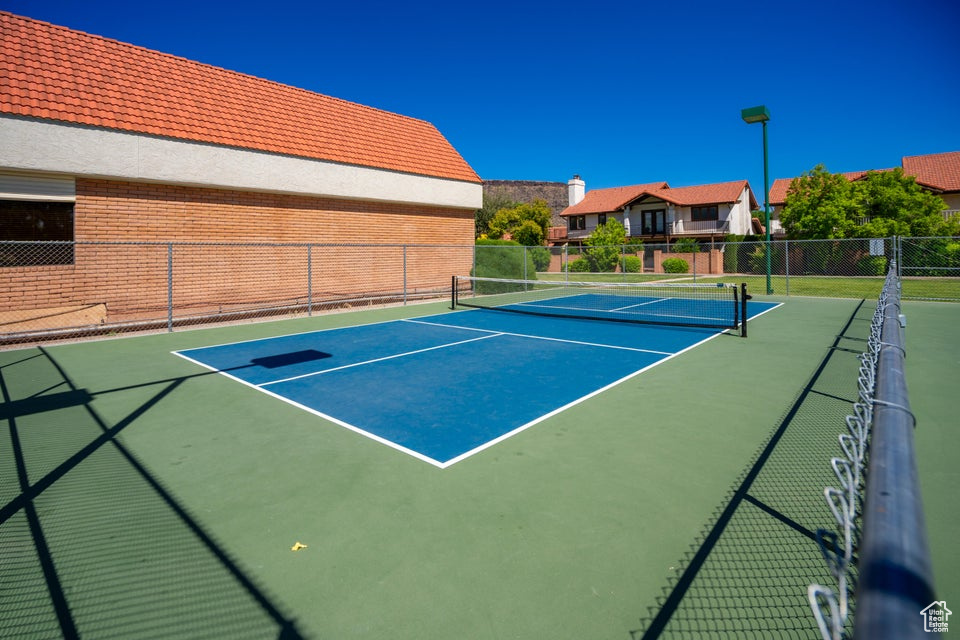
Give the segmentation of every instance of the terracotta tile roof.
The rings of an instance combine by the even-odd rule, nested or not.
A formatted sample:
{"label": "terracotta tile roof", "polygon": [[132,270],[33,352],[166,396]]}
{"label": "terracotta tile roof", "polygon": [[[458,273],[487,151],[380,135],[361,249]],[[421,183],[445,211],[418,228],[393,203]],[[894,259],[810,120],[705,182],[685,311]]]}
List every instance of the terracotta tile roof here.
{"label": "terracotta tile roof", "polygon": [[[655,194],[663,199],[679,206],[690,206],[732,203],[738,200],[748,184],[746,180],[739,181],[665,189]],[[750,191],[750,208],[756,208],[757,204]]]}
{"label": "terracotta tile roof", "polygon": [[89,125],[127,131],[480,183],[479,177],[441,133],[430,123],[224,69],[0,11],[0,113]]}
{"label": "terracotta tile roof", "polygon": [[[749,187],[746,180],[732,182],[676,188],[670,188],[666,182],[654,183],[594,190],[587,192],[584,199],[576,205],[569,207],[562,212],[563,216],[613,212],[621,209],[630,203],[645,195],[660,199],[679,206],[690,206],[736,202],[744,189]],[[750,196],[750,206],[755,209],[756,203],[751,191]]]}
{"label": "terracotta tile roof", "polygon": [[787,192],[794,178],[781,178],[779,179],[775,179],[770,188],[769,196],[771,205],[782,205],[785,203]]}
{"label": "terracotta tile roof", "polygon": [[654,193],[668,187],[666,182],[653,183],[593,190],[586,193],[584,199],[579,203],[564,210],[560,215],[583,215],[593,213],[610,212],[618,210],[645,193]]}
{"label": "terracotta tile roof", "polygon": [[902,157],[902,164],[905,175],[915,176],[917,183],[941,191],[960,191],[960,151],[907,157]]}

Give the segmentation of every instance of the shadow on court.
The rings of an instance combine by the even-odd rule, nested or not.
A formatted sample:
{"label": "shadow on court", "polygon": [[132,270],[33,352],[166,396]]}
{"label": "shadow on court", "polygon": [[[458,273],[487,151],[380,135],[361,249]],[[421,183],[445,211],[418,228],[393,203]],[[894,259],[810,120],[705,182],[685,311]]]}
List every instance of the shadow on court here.
{"label": "shadow on court", "polygon": [[[4,587],[0,592],[0,637],[207,637],[300,639],[294,624],[222,549],[206,530],[118,439],[123,430],[167,398],[189,378],[216,374],[210,372],[95,393],[77,387],[48,351],[42,348],[18,352],[0,366],[0,416],[8,431],[0,446],[0,550]],[[96,397],[135,388],[151,395],[120,421],[109,424],[92,405]]]}
{"label": "shadow on court", "polygon": [[835,525],[823,497],[823,487],[837,483],[828,460],[840,453],[837,436],[846,429],[844,420],[856,398],[857,373],[873,308],[861,302],[831,345],[826,345],[825,356],[762,448],[729,491],[726,503],[718,507],[707,526],[680,562],[677,572],[631,637],[635,640],[712,637],[717,638],[761,637],[766,638],[819,637],[806,594],[809,583],[833,584],[815,540],[817,528],[834,529]]}

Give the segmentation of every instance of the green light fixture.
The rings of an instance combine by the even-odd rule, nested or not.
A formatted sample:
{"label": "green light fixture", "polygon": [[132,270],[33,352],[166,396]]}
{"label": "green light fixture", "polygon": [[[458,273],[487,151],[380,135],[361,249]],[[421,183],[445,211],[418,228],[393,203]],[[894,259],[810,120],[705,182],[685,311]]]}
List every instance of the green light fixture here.
{"label": "green light fixture", "polygon": [[741,110],[741,116],[744,122],[751,124],[758,122],[762,124],[763,149],[764,191],[765,230],[766,282],[767,295],[773,294],[771,282],[771,234],[769,196],[768,149],[767,140],[767,123],[770,119],[769,111],[765,106],[762,105]]}

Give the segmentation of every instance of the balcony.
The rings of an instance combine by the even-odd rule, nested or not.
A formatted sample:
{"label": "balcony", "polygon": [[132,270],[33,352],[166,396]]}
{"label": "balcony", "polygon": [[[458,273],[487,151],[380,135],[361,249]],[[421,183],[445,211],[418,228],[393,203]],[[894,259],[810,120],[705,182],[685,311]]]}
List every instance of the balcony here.
{"label": "balcony", "polygon": [[729,225],[729,220],[725,220],[693,221],[680,219],[673,222],[670,226],[670,236],[698,235],[720,235],[728,233]]}

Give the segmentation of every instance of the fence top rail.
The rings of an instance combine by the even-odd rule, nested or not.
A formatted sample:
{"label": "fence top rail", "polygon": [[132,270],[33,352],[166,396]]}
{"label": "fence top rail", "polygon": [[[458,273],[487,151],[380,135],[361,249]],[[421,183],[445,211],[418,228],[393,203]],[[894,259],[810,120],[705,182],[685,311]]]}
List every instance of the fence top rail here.
{"label": "fence top rail", "polygon": [[[505,247],[558,249],[562,247],[524,247],[520,245],[478,245],[474,244],[398,242],[394,243],[357,243],[246,241],[223,241],[219,242],[203,241],[167,240],[9,240],[0,239],[0,245],[25,246],[121,245],[152,246],[261,246],[290,247],[341,247],[402,248],[406,247],[429,248],[482,248],[501,249]],[[769,244],[776,245],[791,243],[840,243],[867,242],[871,240],[890,240],[894,238],[844,238],[842,239],[805,239],[801,240],[781,239],[772,239]],[[712,245],[741,244],[768,244],[765,239],[755,240],[727,240],[703,241],[698,244],[701,250]],[[960,242],[960,236],[904,237],[898,239],[908,241],[939,240],[951,240]],[[673,247],[670,243],[646,243],[642,246],[649,248],[660,246]],[[603,245],[614,247],[632,247],[637,245],[628,243],[617,245]]]}
{"label": "fence top rail", "polygon": [[887,640],[929,637],[918,620],[922,609],[934,601],[933,579],[913,441],[915,418],[910,409],[903,364],[905,356],[900,309],[900,282],[889,276],[878,355],[863,524],[863,540],[859,550],[859,579],[857,589],[857,608],[854,621],[854,638]]}
{"label": "fence top rail", "polygon": [[49,246],[53,247],[60,246],[90,245],[103,246],[135,246],[180,247],[184,246],[223,247],[250,247],[254,246],[269,247],[320,247],[325,248],[336,247],[373,248],[425,248],[448,249],[473,249],[475,245],[438,244],[398,243],[336,243],[314,242],[274,242],[252,241],[216,242],[192,241],[138,241],[132,240],[122,241],[86,240],[61,241],[51,240],[0,240],[0,246]]}

